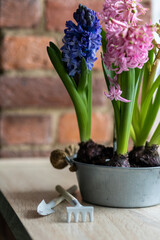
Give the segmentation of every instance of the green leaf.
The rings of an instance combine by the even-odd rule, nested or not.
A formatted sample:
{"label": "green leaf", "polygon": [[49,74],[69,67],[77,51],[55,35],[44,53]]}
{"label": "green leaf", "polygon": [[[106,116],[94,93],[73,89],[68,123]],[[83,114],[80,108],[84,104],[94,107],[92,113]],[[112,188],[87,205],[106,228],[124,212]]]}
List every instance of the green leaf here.
{"label": "green leaf", "polygon": [[88,119],[86,133],[88,139],[92,138],[91,137],[91,128],[92,112],[92,69],[91,71],[89,70],[88,74],[88,78],[87,93],[87,98],[88,106],[87,104]]}
{"label": "green leaf", "polygon": [[81,63],[81,69],[80,80],[78,86],[78,92],[80,92],[84,91],[85,87],[86,89],[87,83],[87,66],[86,61],[82,56]]}
{"label": "green leaf", "polygon": [[47,47],[47,51],[51,61],[54,67],[64,84],[68,91],[69,92],[70,92],[70,88],[74,88],[74,86],[71,79],[68,74],[57,52],[57,51],[50,47]]}
{"label": "green leaf", "polygon": [[140,112],[138,104],[138,99],[140,91],[140,88],[142,80],[144,68],[142,69],[140,69],[136,68],[135,71],[135,75],[136,81],[135,79],[136,84],[135,89],[135,93],[136,93],[134,106],[133,115],[132,122],[136,137],[140,132]]}
{"label": "green leaf", "polygon": [[153,59],[152,58],[147,62],[149,70],[149,75],[147,79],[147,85],[145,91],[145,92],[147,95],[154,82],[157,71],[157,69],[159,65],[160,53],[160,48],[156,56],[155,57],[153,65],[152,63]]}
{"label": "green leaf", "polygon": [[141,107],[143,103],[146,96],[147,92],[146,93],[147,86],[149,75],[149,70],[146,62],[143,67],[144,68],[144,72],[143,81],[142,87],[141,102]]}
{"label": "green leaf", "polygon": [[113,79],[115,75],[115,72],[108,70],[105,65],[103,59],[102,62],[102,67],[105,79],[107,87],[108,87],[108,91],[109,89],[110,84],[109,81],[108,76],[112,78]]}
{"label": "green leaf", "polygon": [[101,40],[102,44],[102,50],[104,54],[106,51],[107,40],[106,39],[106,33],[103,29],[102,27],[101,29],[101,38],[102,36]]}
{"label": "green leaf", "polygon": [[109,92],[110,86],[110,85],[108,77],[109,76],[111,75],[110,72],[106,67],[103,60],[102,61],[102,67],[105,79],[108,90]]}
{"label": "green leaf", "polygon": [[151,88],[148,92],[148,93],[145,98],[143,105],[142,103],[141,112],[141,122],[143,126],[144,124],[144,123],[148,109],[149,106],[152,100],[153,96],[154,93],[159,86],[160,84],[160,75],[159,75],[153,84]]}
{"label": "green leaf", "polygon": [[122,96],[125,98],[129,100],[131,100],[131,102],[127,103],[121,102],[120,105],[120,119],[119,132],[117,136],[117,153],[120,154],[125,154],[127,153],[129,137],[130,135],[131,124],[133,112],[134,103],[135,99],[136,92],[135,91],[135,69],[131,69],[127,72],[123,72],[121,75],[121,84]]}
{"label": "green leaf", "polygon": [[133,142],[136,142],[136,137],[134,129],[132,124],[131,123],[130,134],[131,138]]}
{"label": "green leaf", "polygon": [[155,56],[154,49],[153,49],[151,50],[150,50],[148,55],[149,59],[147,63],[145,63],[143,67],[144,69],[144,74],[143,81],[142,90],[141,101],[141,105],[143,104],[145,97],[147,93],[150,88],[151,83],[148,81],[149,79],[150,72],[153,65],[154,60]]}
{"label": "green leaf", "polygon": [[[115,121],[116,128],[116,132],[118,135],[119,128],[120,118],[120,114],[118,100],[117,103],[114,99],[112,102],[112,104],[114,109]],[[108,92],[110,89],[110,85],[108,77],[109,76],[113,78],[115,74],[116,73],[112,73],[114,72],[108,70],[105,65],[102,59],[102,67],[106,83],[106,84],[108,88]]]}
{"label": "green leaf", "polygon": [[64,84],[71,98],[74,105],[77,117],[78,124],[79,128],[80,136],[81,141],[85,141],[89,140],[86,135],[87,121],[88,121],[87,110],[85,105],[77,91],[71,79],[66,71],[62,62],[58,55],[58,51],[50,47],[47,47],[47,51],[51,61],[57,72]]}
{"label": "green leaf", "polygon": [[52,42],[49,42],[50,48],[51,48],[55,51],[57,56],[61,59],[62,58],[62,54],[58,47]]}
{"label": "green leaf", "polygon": [[149,147],[150,146],[154,144],[160,145],[160,123],[159,123],[151,139],[149,143]]}
{"label": "green leaf", "polygon": [[[148,109],[147,114],[145,119],[144,124],[141,129],[140,133],[137,140],[137,146],[143,146],[145,143],[147,139],[151,129],[153,125],[157,115],[158,111],[160,107],[160,86],[158,89],[153,103],[151,103]],[[142,133],[144,134],[141,134]]]}
{"label": "green leaf", "polygon": [[[56,45],[52,42],[48,43],[50,44],[50,48],[52,48],[56,54],[57,58],[58,56],[61,61],[62,59],[62,53]],[[77,88],[77,86],[73,77],[71,75],[70,78],[71,79],[73,84],[74,84],[75,88]],[[62,64],[64,67],[63,61]]]}
{"label": "green leaf", "polygon": [[148,55],[149,59],[149,62],[151,66],[152,67],[154,60],[155,57],[154,48],[150,50]]}

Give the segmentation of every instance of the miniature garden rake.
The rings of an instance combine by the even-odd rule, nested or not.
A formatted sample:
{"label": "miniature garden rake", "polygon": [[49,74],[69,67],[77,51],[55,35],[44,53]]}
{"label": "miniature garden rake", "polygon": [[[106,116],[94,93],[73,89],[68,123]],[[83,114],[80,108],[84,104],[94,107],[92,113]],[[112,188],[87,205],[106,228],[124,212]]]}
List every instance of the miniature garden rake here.
{"label": "miniature garden rake", "polygon": [[71,220],[72,213],[74,214],[74,218],[75,222],[78,222],[79,218],[80,213],[82,217],[82,222],[86,222],[86,217],[88,212],[90,221],[91,222],[93,221],[93,217],[94,209],[92,206],[82,206],[76,198],[74,197],[68,192],[59,185],[58,186],[57,184],[56,189],[68,202],[74,206],[75,207],[66,207],[67,211],[67,222],[70,222]]}

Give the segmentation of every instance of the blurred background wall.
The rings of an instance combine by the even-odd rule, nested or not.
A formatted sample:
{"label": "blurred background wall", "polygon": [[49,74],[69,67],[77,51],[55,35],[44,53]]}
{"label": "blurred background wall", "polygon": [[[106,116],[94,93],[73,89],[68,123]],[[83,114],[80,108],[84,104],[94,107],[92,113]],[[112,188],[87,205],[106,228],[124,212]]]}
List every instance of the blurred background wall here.
{"label": "blurred background wall", "polygon": [[[0,0],[0,65],[0,157],[45,156],[49,156],[50,151],[58,147],[62,147],[71,143],[75,143],[79,142],[79,136],[75,113],[67,92],[53,68],[46,53],[46,47],[51,40],[59,46],[62,46],[62,38],[66,20],[72,19],[73,12],[77,9],[79,3],[83,4],[96,11],[101,11],[104,0],[66,0]],[[111,104],[105,97],[103,93],[106,87],[101,67],[100,52],[97,54],[98,60],[95,64],[93,76],[93,109],[92,132],[92,139],[100,143],[110,144],[112,140],[112,122],[113,116]],[[143,0],[143,5],[150,8],[151,4],[149,0]],[[145,21],[150,19],[150,13],[147,13]]]}

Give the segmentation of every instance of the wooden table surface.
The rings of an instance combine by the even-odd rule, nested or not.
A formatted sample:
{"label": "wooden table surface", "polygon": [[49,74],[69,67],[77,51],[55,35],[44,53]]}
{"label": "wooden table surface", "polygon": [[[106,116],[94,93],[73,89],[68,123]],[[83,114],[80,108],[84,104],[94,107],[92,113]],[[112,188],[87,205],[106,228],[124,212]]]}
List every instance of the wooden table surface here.
{"label": "wooden table surface", "polygon": [[[66,220],[67,216],[66,211],[67,202],[64,202],[57,206],[54,213],[48,216],[42,217],[37,214],[36,208],[43,198],[47,202],[58,195],[55,190],[56,184],[60,184],[66,189],[77,182],[75,173],[69,172],[68,168],[61,170],[54,169],[50,164],[49,159],[42,159],[24,159],[0,160],[0,212],[6,220],[10,228],[16,237],[16,239],[24,240],[27,239],[47,240],[51,239],[58,240],[90,240],[108,240],[160,240],[160,206],[156,206],[147,208],[131,209],[110,208],[97,206],[94,206],[94,222],[76,223],[72,222],[67,224]],[[80,201],[80,194],[78,191],[77,196]]]}

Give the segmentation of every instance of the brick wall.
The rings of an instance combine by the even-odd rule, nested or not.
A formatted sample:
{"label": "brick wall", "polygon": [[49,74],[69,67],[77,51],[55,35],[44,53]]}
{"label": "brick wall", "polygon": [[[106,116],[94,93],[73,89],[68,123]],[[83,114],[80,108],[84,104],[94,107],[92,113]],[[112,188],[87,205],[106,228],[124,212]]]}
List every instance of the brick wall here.
{"label": "brick wall", "polygon": [[[85,4],[93,10],[100,11],[104,0],[66,0],[5,0],[1,0],[0,13],[0,41],[1,45],[0,50],[0,144],[0,157],[40,156],[48,156],[50,152],[53,148],[60,147],[79,141],[79,134],[74,110],[68,94],[53,68],[46,53],[46,47],[49,41],[52,41],[60,46],[62,45],[61,41],[66,20],[72,19],[72,15],[79,3]],[[104,98],[103,92],[106,88],[101,68],[100,53],[97,53],[98,59],[95,65],[93,76],[93,108],[92,137],[94,141],[110,144],[112,139],[112,110],[110,102]],[[144,4],[149,7],[149,2],[145,0]]]}

